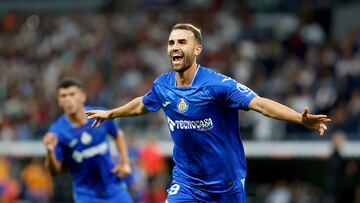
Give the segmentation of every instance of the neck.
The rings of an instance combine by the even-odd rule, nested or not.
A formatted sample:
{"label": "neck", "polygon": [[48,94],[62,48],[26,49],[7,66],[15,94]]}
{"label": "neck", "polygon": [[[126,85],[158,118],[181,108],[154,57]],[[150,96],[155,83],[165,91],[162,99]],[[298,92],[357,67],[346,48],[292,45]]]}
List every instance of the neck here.
{"label": "neck", "polygon": [[183,86],[181,87],[190,86],[192,82],[196,72],[197,68],[198,65],[194,62],[190,67],[183,72],[176,72],[176,82],[177,86]]}
{"label": "neck", "polygon": [[84,109],[82,106],[82,109],[74,114],[67,114],[67,117],[71,124],[75,126],[79,126],[85,124],[86,122],[86,118],[84,113]]}

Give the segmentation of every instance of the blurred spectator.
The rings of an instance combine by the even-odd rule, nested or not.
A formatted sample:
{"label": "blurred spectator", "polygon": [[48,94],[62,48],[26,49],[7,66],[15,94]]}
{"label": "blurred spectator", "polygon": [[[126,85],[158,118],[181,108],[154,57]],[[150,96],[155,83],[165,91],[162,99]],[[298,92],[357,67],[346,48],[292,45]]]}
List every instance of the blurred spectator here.
{"label": "blurred spectator", "polygon": [[150,180],[153,179],[160,174],[165,171],[165,158],[161,151],[159,150],[154,137],[150,137],[146,143],[142,146],[140,153],[140,160],[141,164],[144,169],[146,174]]}
{"label": "blurred spectator", "polygon": [[[119,5],[120,8],[126,5],[137,12],[101,12],[78,15],[74,13],[59,15],[53,14],[29,15],[13,12],[6,13],[3,19],[3,33],[0,33],[0,94],[0,138],[9,140],[39,139],[53,118],[59,113],[53,108],[45,108],[55,100],[55,86],[60,79],[66,76],[75,75],[85,81],[90,81],[86,88],[89,98],[88,102],[95,105],[112,107],[125,102],[130,98],[146,93],[156,75],[170,69],[163,41],[166,42],[168,28],[178,21],[191,21],[206,31],[204,36],[207,49],[200,61],[203,65],[210,66],[236,79],[249,86],[261,95],[277,100],[297,109],[306,105],[316,113],[333,114],[336,124],[331,131],[341,129],[348,133],[359,134],[359,108],[352,109],[359,97],[360,77],[360,68],[359,29],[352,29],[344,41],[335,41],[327,31],[331,29],[316,16],[316,5],[306,4],[302,12],[289,14],[277,13],[252,13],[244,6],[240,14],[234,10],[239,5],[220,1],[208,0],[208,6],[200,7],[190,1],[185,4],[179,4],[179,9],[188,4],[187,12],[175,11],[169,2],[167,9],[163,9],[159,12],[136,11],[136,4],[129,2]],[[250,130],[246,139],[282,139],[293,138],[293,134],[307,134],[306,130],[269,121],[251,118],[241,126]],[[152,119],[161,120],[157,113],[152,117],[145,117],[126,123],[125,129],[136,131],[138,125],[144,126],[142,132],[134,133],[137,136],[166,125],[166,122],[151,122]],[[168,137],[165,130],[158,137]],[[301,8],[301,3],[292,6]],[[349,134],[349,138],[354,139],[358,138]],[[310,136],[295,136],[303,139]],[[150,6],[145,3],[144,8]],[[261,129],[272,129],[267,131]]]}
{"label": "blurred spectator", "polygon": [[[200,60],[201,65],[210,66],[249,86],[259,94],[286,104],[299,111],[306,105],[315,113],[329,114],[333,121],[329,127],[329,134],[340,130],[346,134],[348,139],[360,140],[360,27],[349,30],[343,41],[335,40],[329,32],[331,25],[324,24],[321,4],[329,4],[333,1],[266,1],[220,1],[216,0],[180,1],[160,1],[156,6],[150,5],[152,1],[109,1],[115,4],[114,9],[83,12],[43,13],[35,15],[29,12],[9,12],[2,15],[0,33],[0,141],[40,139],[48,128],[50,123],[59,113],[52,105],[56,98],[56,85],[60,79],[66,76],[76,75],[83,81],[88,81],[86,89],[89,98],[88,102],[93,105],[111,107],[117,106],[136,96],[142,95],[148,91],[155,76],[164,71],[170,70],[164,44],[167,40],[169,27],[178,22],[191,22],[205,30],[204,34],[206,50]],[[163,173],[163,158],[151,144],[142,152],[134,145],[134,169],[131,184],[140,201],[146,202],[150,199],[161,199],[145,193],[148,186],[144,180],[148,174],[152,186],[151,193],[157,195],[158,186],[164,185],[164,178],[157,175]],[[249,113],[241,113],[242,138],[257,140],[292,139],[307,139],[315,137],[301,126],[279,122]],[[169,139],[166,122],[160,113],[149,116],[123,119],[123,129],[139,139],[156,133],[156,139]],[[336,183],[352,185],[359,170],[357,164],[344,162],[340,153],[335,150],[329,162],[329,190],[336,190]],[[14,202],[18,193],[18,185],[9,172],[9,161],[0,160],[0,189],[2,197],[6,196],[7,202]],[[294,185],[295,194],[303,198],[293,197],[294,202],[308,202],[314,199],[313,188],[304,183]],[[356,200],[360,203],[360,190],[358,185]],[[270,9],[262,13],[266,5],[270,5]],[[335,13],[336,6],[332,6],[330,13]],[[341,180],[333,174],[343,174]],[[254,5],[261,7],[256,9]],[[290,181],[288,187],[292,187]]]}
{"label": "blurred spectator", "polygon": [[11,164],[7,158],[5,157],[0,157],[0,202],[3,203],[16,203],[18,199],[18,196],[20,191],[19,186],[16,179],[11,178]]}
{"label": "blurred spectator", "polygon": [[288,189],[287,181],[285,180],[278,180],[271,192],[270,193],[267,197],[265,203],[290,203],[291,201],[291,193],[289,187]]}
{"label": "blurred spectator", "polygon": [[331,203],[332,202],[336,203],[349,202],[353,202],[356,198],[356,186],[360,184],[359,177],[359,171],[357,163],[353,161],[348,161],[344,159],[342,153],[347,137],[345,133],[341,131],[337,131],[332,135],[333,152],[329,159],[328,173],[327,186],[327,197],[326,201]]}
{"label": "blurred spectator", "polygon": [[147,178],[144,170],[140,162],[140,149],[139,144],[134,136],[130,134],[130,135],[127,136],[128,152],[132,170],[131,174],[125,178],[125,180],[128,185],[128,190],[129,192],[133,198],[134,202],[138,202],[140,203],[144,202],[144,198],[146,194],[146,190],[148,189],[147,182]]}
{"label": "blurred spectator", "polygon": [[167,195],[165,186],[168,179],[166,171],[166,161],[164,156],[156,144],[153,136],[148,139],[148,140],[142,147],[140,154],[140,161],[141,165],[144,169],[148,179],[147,183],[150,189],[146,193],[144,197],[144,202],[151,203],[159,203],[165,201]]}
{"label": "blurred spectator", "polygon": [[44,168],[42,160],[38,158],[34,158],[31,163],[25,166],[22,171],[20,177],[21,181],[24,186],[24,190],[25,198],[29,203],[48,203],[53,192],[53,186],[52,179],[48,171]]}
{"label": "blurred spectator", "polygon": [[329,159],[328,165],[328,171],[327,184],[326,182],[327,188],[327,201],[330,203],[340,203],[341,201],[342,180],[344,176],[345,170],[345,161],[341,154],[344,145],[346,141],[346,136],[344,132],[338,131],[333,134],[332,139],[332,145],[333,151]]}

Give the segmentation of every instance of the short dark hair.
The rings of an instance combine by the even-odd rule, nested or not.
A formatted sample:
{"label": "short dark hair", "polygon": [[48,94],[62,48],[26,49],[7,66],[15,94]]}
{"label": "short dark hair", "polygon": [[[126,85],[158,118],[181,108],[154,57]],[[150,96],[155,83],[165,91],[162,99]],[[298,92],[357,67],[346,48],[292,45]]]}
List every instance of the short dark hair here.
{"label": "short dark hair", "polygon": [[57,89],[63,88],[67,88],[73,86],[75,86],[81,89],[83,89],[83,86],[80,80],[77,79],[72,77],[67,77],[60,81],[60,83],[58,85]]}
{"label": "short dark hair", "polygon": [[202,44],[202,41],[201,30],[195,26],[189,23],[179,23],[175,25],[174,25],[172,30],[188,30],[192,32],[193,32],[194,35],[196,40],[199,44]]}

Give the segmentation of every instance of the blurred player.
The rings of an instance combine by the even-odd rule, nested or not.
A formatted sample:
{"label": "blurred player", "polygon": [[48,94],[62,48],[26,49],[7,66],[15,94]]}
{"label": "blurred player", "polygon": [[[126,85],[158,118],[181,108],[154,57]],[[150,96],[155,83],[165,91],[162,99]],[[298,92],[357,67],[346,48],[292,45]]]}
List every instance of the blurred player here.
{"label": "blurred player", "polygon": [[[113,121],[107,121],[101,128],[91,128],[91,121],[87,120],[84,113],[87,110],[99,109],[94,107],[84,106],[86,98],[81,83],[74,79],[66,79],[61,82],[58,87],[58,103],[65,113],[51,126],[49,131],[45,136],[43,140],[47,153],[45,164],[52,174],[54,175],[62,171],[65,167],[69,169],[72,178],[74,199],[76,203],[131,203],[132,201],[127,191],[126,186],[121,178],[131,173],[127,151],[127,147],[123,133]],[[108,133],[114,138],[121,159],[120,163],[116,165],[111,158],[109,147]]]}
{"label": "blurred player", "polygon": [[142,97],[138,97],[123,106],[107,111],[92,110],[85,112],[89,119],[96,119],[92,126],[99,127],[105,120],[119,117],[140,115],[152,111],[157,111],[162,108],[166,117],[171,135],[174,142],[173,157],[175,164],[172,174],[173,178],[172,184],[168,190],[167,202],[171,203],[178,202],[222,202],[226,203],[239,202],[246,202],[245,188],[246,168],[246,163],[244,151],[239,131],[239,125],[238,110],[253,110],[269,117],[301,124],[310,129],[318,130],[322,136],[327,127],[325,123],[331,120],[325,115],[311,115],[305,107],[303,113],[299,113],[279,103],[259,96],[249,88],[228,77],[196,63],[196,59],[202,50],[202,40],[200,30],[191,24],[177,24],[173,28],[168,41],[168,54],[173,70],[159,76],[153,83],[152,90]]}

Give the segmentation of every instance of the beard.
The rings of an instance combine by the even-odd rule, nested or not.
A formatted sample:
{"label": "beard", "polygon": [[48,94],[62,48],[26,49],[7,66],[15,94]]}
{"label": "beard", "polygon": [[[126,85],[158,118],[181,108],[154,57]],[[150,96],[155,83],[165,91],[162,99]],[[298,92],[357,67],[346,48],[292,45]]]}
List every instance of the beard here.
{"label": "beard", "polygon": [[182,73],[188,69],[190,68],[194,61],[195,57],[191,57],[188,55],[184,54],[183,59],[181,60],[183,60],[181,64],[174,64],[173,60],[171,58],[171,63],[173,70],[177,72]]}

